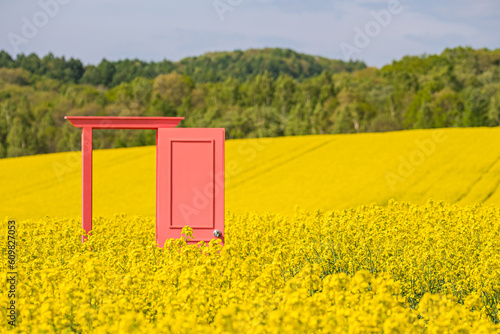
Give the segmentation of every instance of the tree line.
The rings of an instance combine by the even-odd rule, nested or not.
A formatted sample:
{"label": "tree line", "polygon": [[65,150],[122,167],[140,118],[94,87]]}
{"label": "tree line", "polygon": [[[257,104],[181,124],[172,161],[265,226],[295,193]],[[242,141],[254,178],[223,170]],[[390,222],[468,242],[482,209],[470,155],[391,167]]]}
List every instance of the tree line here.
{"label": "tree line", "polygon": [[297,80],[314,77],[324,72],[335,73],[346,71],[350,72],[365,68],[365,63],[358,61],[351,61],[347,62],[302,54],[286,49],[268,49],[240,51],[208,53],[198,57],[188,57],[176,62],[165,60],[158,62],[146,62],[136,59],[129,60],[111,61],[104,59],[96,66],[90,65],[84,66],[80,60],[71,58],[67,60],[63,57],[55,57],[52,53],[41,58],[33,53],[28,55],[20,54],[14,58],[4,51],[0,51],[0,68],[21,68],[34,75],[43,76],[61,81],[65,83],[76,83],[94,85],[100,85],[111,88],[139,77],[146,78],[154,78],[159,75],[174,72],[189,76],[195,81],[200,83],[209,82],[220,82],[230,78],[240,81],[244,81],[259,74],[267,72],[275,79],[281,74],[286,74]]}
{"label": "tree line", "polygon": [[[44,61],[44,69],[36,68],[26,69],[26,65],[0,67],[0,158],[80,149],[80,132],[63,119],[65,115],[102,116],[183,116],[182,127],[225,127],[227,138],[239,138],[340,133],[379,132],[409,129],[482,126],[500,126],[500,50],[474,49],[460,47],[446,50],[439,55],[407,56],[380,69],[363,66],[359,69],[324,69],[310,76],[281,71],[274,72],[267,70],[247,76],[229,75],[229,65],[220,73],[209,74],[210,68],[195,70],[192,76],[177,69],[153,76],[134,74],[117,85],[113,84],[116,69],[109,82],[100,82],[105,75],[93,83],[81,83],[89,69],[77,81],[72,68],[79,69],[78,60]],[[95,148],[105,148],[148,145],[155,144],[155,131],[112,131],[100,130],[95,142]],[[0,64],[4,64],[4,56],[4,52],[0,57]],[[208,54],[199,58],[216,56]],[[97,73],[107,73],[103,68]],[[274,51],[266,49],[265,54]]]}

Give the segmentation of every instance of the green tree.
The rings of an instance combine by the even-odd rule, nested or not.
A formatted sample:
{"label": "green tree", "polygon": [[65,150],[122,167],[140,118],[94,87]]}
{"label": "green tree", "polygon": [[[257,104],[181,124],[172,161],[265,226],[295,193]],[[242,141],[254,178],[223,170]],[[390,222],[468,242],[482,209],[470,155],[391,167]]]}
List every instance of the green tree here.
{"label": "green tree", "polygon": [[0,68],[10,68],[14,66],[14,61],[10,55],[6,52],[2,50],[0,50]]}
{"label": "green tree", "polygon": [[491,126],[500,126],[500,88],[496,95],[495,95],[491,97],[489,104],[488,112],[487,116],[488,120],[488,125]]}

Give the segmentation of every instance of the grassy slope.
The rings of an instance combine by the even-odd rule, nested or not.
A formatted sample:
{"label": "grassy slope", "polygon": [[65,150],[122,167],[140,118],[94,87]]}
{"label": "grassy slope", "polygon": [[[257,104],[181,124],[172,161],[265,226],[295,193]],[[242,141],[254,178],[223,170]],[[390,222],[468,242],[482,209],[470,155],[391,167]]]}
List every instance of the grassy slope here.
{"label": "grassy slope", "polygon": [[[305,136],[262,139],[232,140],[226,143],[226,210],[236,212],[249,211],[267,211],[289,213],[297,206],[309,210],[343,208],[372,203],[384,205],[391,199],[421,203],[430,198],[459,204],[482,203],[500,205],[500,128],[477,128],[469,129],[421,130],[372,134]],[[81,188],[80,184],[81,170],[80,154],[75,152],[6,159],[0,160],[0,217],[37,218],[45,216],[60,217],[77,217],[80,213]],[[154,216],[155,190],[155,147],[132,148],[94,151],[94,216],[106,216],[121,213]],[[418,141],[434,141],[434,152],[419,155]],[[413,167],[400,173],[401,160],[417,159]],[[388,176],[393,177],[393,183],[387,181]],[[436,137],[436,131],[441,131],[441,137]]]}

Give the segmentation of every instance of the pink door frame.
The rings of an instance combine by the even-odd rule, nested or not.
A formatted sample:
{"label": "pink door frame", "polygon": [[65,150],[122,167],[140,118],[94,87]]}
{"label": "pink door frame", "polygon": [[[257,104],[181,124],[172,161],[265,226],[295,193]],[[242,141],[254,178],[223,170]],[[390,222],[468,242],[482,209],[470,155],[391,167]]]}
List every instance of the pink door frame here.
{"label": "pink door frame", "polygon": [[[156,144],[157,149],[156,156],[156,192],[157,196],[156,203],[156,227],[157,243],[159,236],[158,222],[160,205],[158,196],[160,187],[159,180],[159,160],[162,155],[159,152],[159,129],[175,128],[184,117],[122,117],[66,116],[65,118],[74,126],[82,129],[81,150],[82,148],[82,226],[86,233],[91,234],[92,226],[92,139],[93,129],[156,129]],[[222,225],[219,223],[216,227],[223,226],[224,204],[224,185],[222,180],[222,195],[217,198],[222,198],[222,202],[217,207],[218,222],[222,221]],[[222,137],[222,166],[219,159],[217,173],[224,175],[224,153],[223,149],[224,141]],[[190,129],[190,131],[197,130],[201,133],[212,133],[209,131],[202,131],[208,129]],[[82,235],[82,242],[86,241],[86,236]],[[220,218],[221,212],[222,207],[222,218]],[[163,243],[159,246],[163,247]],[[221,152],[218,152],[219,157]],[[164,236],[162,240],[164,243]],[[224,133],[222,128],[222,134]]]}

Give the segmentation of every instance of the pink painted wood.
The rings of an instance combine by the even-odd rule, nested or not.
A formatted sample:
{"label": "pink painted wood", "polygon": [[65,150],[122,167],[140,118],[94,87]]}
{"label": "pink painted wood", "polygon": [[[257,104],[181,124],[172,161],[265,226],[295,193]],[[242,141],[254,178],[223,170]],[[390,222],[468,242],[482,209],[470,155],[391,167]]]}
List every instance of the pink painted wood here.
{"label": "pink painted wood", "polygon": [[[73,126],[82,128],[82,215],[82,227],[89,235],[92,229],[92,135],[93,129],[157,129],[172,128],[177,126],[184,117],[104,117],[82,116],[67,116],[65,117]],[[85,236],[82,236],[82,243],[86,240]],[[157,213],[159,203],[157,198]],[[157,166],[158,164],[158,154],[157,156]],[[158,182],[157,184],[157,194],[158,192]]]}
{"label": "pink painted wood", "polygon": [[73,125],[76,127],[90,127],[94,129],[148,129],[171,128],[176,127],[184,117],[121,117],[95,116],[66,116],[65,118]]}
{"label": "pink painted wood", "polygon": [[157,244],[162,247],[167,239],[181,237],[181,229],[187,225],[193,228],[193,239],[189,243],[207,242],[214,238],[214,231],[220,231],[220,238],[224,244],[224,158],[225,130],[221,128],[202,128],[174,129],[159,129],[157,135],[157,205],[156,238]]}
{"label": "pink painted wood", "polygon": [[[92,146],[93,142],[92,133],[93,132],[92,128],[87,126],[82,128],[82,137],[81,141],[82,157],[82,227],[86,232],[90,234],[92,227]],[[82,235],[82,243],[88,238],[84,235]]]}

